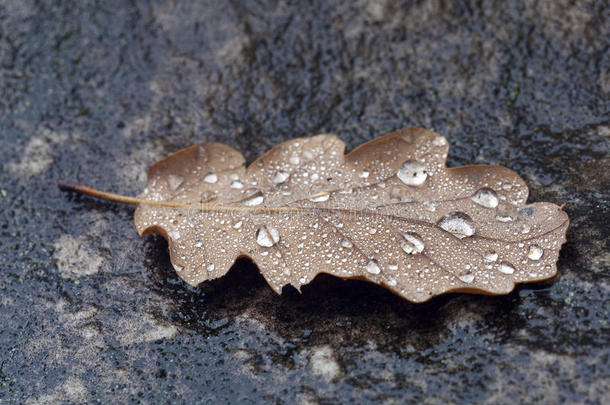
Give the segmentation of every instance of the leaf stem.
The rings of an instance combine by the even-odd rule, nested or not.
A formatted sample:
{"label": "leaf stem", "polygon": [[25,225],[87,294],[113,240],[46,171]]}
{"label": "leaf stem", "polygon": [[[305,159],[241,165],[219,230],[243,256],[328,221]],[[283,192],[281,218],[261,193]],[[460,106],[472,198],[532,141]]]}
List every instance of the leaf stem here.
{"label": "leaf stem", "polygon": [[108,201],[109,201],[133,205],[142,204],[171,207],[188,207],[188,205],[170,202],[148,200],[111,193],[102,191],[78,182],[69,180],[63,180],[58,182],[59,189],[63,191],[71,191]]}

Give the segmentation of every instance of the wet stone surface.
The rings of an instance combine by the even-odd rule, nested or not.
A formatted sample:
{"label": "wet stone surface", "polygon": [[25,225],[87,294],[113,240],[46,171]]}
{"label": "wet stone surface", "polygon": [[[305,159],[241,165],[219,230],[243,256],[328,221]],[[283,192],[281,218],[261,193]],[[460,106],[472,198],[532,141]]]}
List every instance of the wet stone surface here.
{"label": "wet stone surface", "polygon": [[[427,403],[602,402],[609,392],[609,236],[610,58],[607,2],[532,1],[441,4],[437,2],[347,2],[331,7],[326,3],[167,1],[36,2],[0,2],[0,325],[0,403],[211,401],[326,403],[423,401]],[[238,149],[251,161],[277,142],[317,133],[337,133],[350,149],[385,132],[413,125],[423,126],[446,135],[451,147],[448,164],[492,163],[510,167],[523,176],[531,191],[530,200],[564,204],[572,222],[559,261],[559,276],[553,283],[521,287],[506,297],[487,297],[453,294],[415,306],[371,284],[319,276],[300,293],[287,287],[282,295],[274,294],[251,263],[240,260],[226,277],[191,288],[179,279],[169,262],[166,242],[158,237],[138,238],[132,223],[133,208],[59,193],[55,181],[71,177],[104,189],[134,195],[143,191],[147,166],[177,149],[202,141],[221,141]]]}

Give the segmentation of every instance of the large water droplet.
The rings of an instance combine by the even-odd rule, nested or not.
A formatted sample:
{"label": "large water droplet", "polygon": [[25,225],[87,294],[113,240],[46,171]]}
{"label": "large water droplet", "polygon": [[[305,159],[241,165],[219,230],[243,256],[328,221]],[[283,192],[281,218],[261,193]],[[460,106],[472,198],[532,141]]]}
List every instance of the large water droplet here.
{"label": "large water droplet", "polygon": [[242,183],[238,180],[236,180],[231,183],[230,187],[234,189],[243,189],[244,187],[243,183]]}
{"label": "large water droplet", "polygon": [[473,282],[475,277],[474,274],[461,274],[463,275],[458,275],[458,278],[465,283],[467,283],[469,284]]}
{"label": "large water droplet", "polygon": [[404,184],[412,186],[419,186],[423,184],[426,180],[428,176],[425,165],[415,160],[408,160],[401,165],[397,172],[397,176]]}
{"label": "large water droplet", "polygon": [[184,178],[181,176],[170,174],[167,179],[168,185],[171,191],[175,191],[183,182]]}
{"label": "large water droplet", "polygon": [[475,227],[474,223],[470,217],[466,214],[461,212],[453,212],[444,216],[438,223],[439,226],[446,231],[451,233],[455,236],[461,239],[473,235],[475,232]]}
{"label": "large water droplet", "polygon": [[208,265],[207,268],[208,272],[210,272],[214,271],[215,267],[216,266],[212,263]]}
{"label": "large water droplet", "polygon": [[378,264],[375,260],[371,260],[367,263],[366,268],[367,272],[371,273],[372,274],[378,274],[382,271],[381,270]]}
{"label": "large water droplet", "polygon": [[308,199],[311,201],[314,202],[323,202],[328,200],[330,196],[331,195],[327,192],[323,192],[315,195]]}
{"label": "large water droplet", "polygon": [[483,254],[483,257],[486,262],[494,262],[498,259],[498,255],[496,252],[492,251],[488,251]]}
{"label": "large water droplet", "polygon": [[494,208],[498,206],[499,201],[498,197],[496,193],[493,189],[485,187],[478,190],[471,198],[474,202],[482,206],[489,208]]}
{"label": "large water droplet", "polygon": [[175,271],[180,272],[184,269],[184,267],[178,264],[174,263],[172,264],[175,270]]}
{"label": "large water droplet", "polygon": [[243,204],[247,206],[255,206],[259,205],[264,201],[264,197],[260,191],[257,191],[249,196],[248,198],[243,201]]}
{"label": "large water droplet", "polygon": [[347,248],[352,248],[353,246],[352,242],[348,239],[347,238],[343,238],[341,242],[342,247]]}
{"label": "large water droplet", "polygon": [[365,170],[364,170],[360,172],[358,176],[363,179],[368,178],[370,174],[369,171]]}
{"label": "large water droplet", "polygon": [[508,274],[512,274],[515,272],[515,268],[514,267],[511,263],[505,261],[501,261],[503,262],[500,262],[498,269],[501,273]]}
{"label": "large water droplet", "polygon": [[270,247],[276,244],[280,240],[280,236],[278,230],[271,226],[263,226],[257,230],[256,235],[256,240],[259,245],[263,247]]}
{"label": "large water droplet", "polygon": [[209,173],[205,175],[203,179],[205,183],[213,184],[217,182],[218,180],[218,176],[214,173]]}
{"label": "large water droplet", "polygon": [[406,239],[401,244],[401,248],[408,254],[417,254],[422,252],[424,248],[424,243],[421,237],[417,233],[411,232],[406,232],[401,235]]}
{"label": "large water droplet", "polygon": [[527,254],[528,258],[531,260],[536,261],[538,260],[542,257],[543,253],[543,249],[537,245],[531,245]]}
{"label": "large water droplet", "polygon": [[298,165],[300,162],[300,158],[297,156],[292,156],[289,158],[289,162],[293,165]]}
{"label": "large water droplet", "polygon": [[507,213],[500,213],[496,216],[496,220],[500,221],[501,222],[510,222],[514,220],[513,216],[511,214]]}
{"label": "large water droplet", "polygon": [[276,173],[272,181],[273,181],[274,184],[280,184],[286,181],[290,175],[289,173],[281,171],[280,171]]}
{"label": "large water droplet", "polygon": [[433,140],[433,145],[438,146],[443,146],[447,144],[447,142],[446,138],[440,135],[437,135]]}

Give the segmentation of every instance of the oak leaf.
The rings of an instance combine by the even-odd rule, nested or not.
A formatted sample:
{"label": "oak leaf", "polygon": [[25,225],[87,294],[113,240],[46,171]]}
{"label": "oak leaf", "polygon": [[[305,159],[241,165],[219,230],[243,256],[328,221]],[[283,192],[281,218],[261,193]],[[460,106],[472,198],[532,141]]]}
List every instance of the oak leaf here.
{"label": "oak leaf", "polygon": [[448,142],[442,135],[420,128],[410,128],[373,139],[344,156],[344,143],[333,134],[294,139],[276,146],[247,167],[241,154],[227,145],[216,143],[202,143],[179,151],[149,167],[147,188],[136,199],[97,191],[78,184],[62,183],[60,187],[104,198],[136,204],[135,225],[140,235],[159,233],[168,240],[171,263],[181,278],[192,286],[225,275],[237,258],[246,257],[254,261],[271,287],[279,293],[287,283],[299,288],[321,272],[343,278],[367,280],[382,285],[412,302],[421,302],[440,294],[450,292],[507,294],[516,284],[544,280],[556,275],[556,263],[569,223],[566,213],[558,206],[548,203],[525,204],[529,193],[525,182],[512,170],[500,166],[480,165],[446,168]]}

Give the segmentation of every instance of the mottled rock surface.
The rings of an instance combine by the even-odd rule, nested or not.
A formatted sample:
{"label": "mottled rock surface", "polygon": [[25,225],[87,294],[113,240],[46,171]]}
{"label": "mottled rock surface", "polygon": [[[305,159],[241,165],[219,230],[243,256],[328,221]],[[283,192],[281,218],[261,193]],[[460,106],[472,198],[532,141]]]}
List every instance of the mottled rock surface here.
{"label": "mottled rock surface", "polygon": [[[602,403],[610,393],[609,287],[610,145],[610,6],[604,1],[436,2],[348,1],[330,6],[330,2],[100,1],[19,1],[0,2],[0,403],[208,401],[212,402],[361,403],[373,402],[540,403],[575,402]],[[226,277],[191,288],[179,280],[169,263],[165,241],[157,237],[138,238],[132,222],[133,208],[60,193],[55,186],[57,179],[74,178],[103,189],[134,195],[144,187],[146,166],[180,148],[202,141],[222,141],[243,152],[249,161],[282,140],[324,132],[336,133],[352,148],[383,133],[415,124],[446,134],[451,146],[448,164],[491,163],[514,168],[529,184],[532,200],[564,204],[572,222],[559,262],[559,277],[551,284],[521,287],[505,298],[454,294],[415,306],[371,284],[319,277],[300,294],[290,287],[275,296],[251,263],[240,261]]]}

